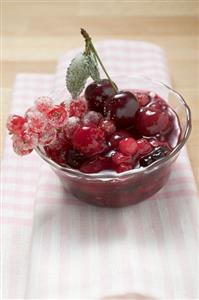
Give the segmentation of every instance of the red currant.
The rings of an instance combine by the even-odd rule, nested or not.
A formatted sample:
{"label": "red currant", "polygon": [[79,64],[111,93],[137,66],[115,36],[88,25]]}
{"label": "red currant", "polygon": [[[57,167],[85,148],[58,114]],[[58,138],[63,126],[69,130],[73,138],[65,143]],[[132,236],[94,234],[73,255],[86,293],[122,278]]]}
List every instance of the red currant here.
{"label": "red currant", "polygon": [[37,100],[35,102],[35,108],[39,111],[45,114],[47,114],[49,111],[53,106],[53,101],[50,97],[46,97],[45,96],[37,98]]}
{"label": "red currant", "polygon": [[69,116],[73,116],[81,118],[84,116],[87,111],[87,103],[83,97],[79,97],[78,99],[71,100],[70,104],[69,105]]}
{"label": "red currant", "polygon": [[21,132],[23,128],[25,122],[25,118],[18,115],[11,115],[8,117],[7,124],[7,128],[11,134],[16,134]]}
{"label": "red currant", "polygon": [[64,126],[65,125],[66,125],[68,117],[68,114],[66,110],[63,106],[57,105],[56,105],[48,112],[47,117],[48,120],[50,124],[56,128],[59,128]]}

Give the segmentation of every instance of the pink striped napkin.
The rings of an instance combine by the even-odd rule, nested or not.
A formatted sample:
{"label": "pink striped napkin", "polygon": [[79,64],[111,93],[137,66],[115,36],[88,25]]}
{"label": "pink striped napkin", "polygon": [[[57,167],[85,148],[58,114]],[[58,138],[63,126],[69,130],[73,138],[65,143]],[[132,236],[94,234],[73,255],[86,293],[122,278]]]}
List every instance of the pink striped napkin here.
{"label": "pink striped napkin", "polygon": [[[36,153],[23,158],[16,156],[12,150],[10,139],[7,137],[2,165],[3,200],[2,206],[3,284],[3,298],[66,298],[93,299],[129,293],[138,293],[152,297],[172,299],[187,298],[197,298],[197,232],[198,204],[197,193],[186,149],[182,150],[169,181],[165,187],[153,197],[153,201],[146,201],[137,205],[120,209],[110,209],[91,206],[66,195],[59,181],[48,165],[39,158]],[[123,41],[105,41],[97,44],[100,53],[105,64],[112,74],[128,73],[133,74],[144,74],[169,84],[169,77],[164,52],[157,46],[143,42]],[[51,90],[58,91],[64,87],[66,65],[78,50],[74,50],[69,52],[60,59],[55,76],[47,74],[19,74],[16,79],[13,94],[11,112],[21,113],[30,106],[36,96],[48,94]]]}

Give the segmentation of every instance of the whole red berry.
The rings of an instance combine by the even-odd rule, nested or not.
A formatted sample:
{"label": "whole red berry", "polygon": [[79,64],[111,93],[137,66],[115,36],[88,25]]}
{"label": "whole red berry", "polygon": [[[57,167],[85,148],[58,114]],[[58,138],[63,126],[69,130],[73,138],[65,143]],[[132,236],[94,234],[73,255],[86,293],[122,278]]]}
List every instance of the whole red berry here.
{"label": "whole red berry", "polygon": [[158,134],[161,135],[165,135],[172,131],[173,125],[173,119],[171,115],[168,110],[164,110],[152,107],[148,106],[150,107],[145,107],[141,109],[139,113],[137,114],[136,123],[136,129],[141,135],[146,136],[154,136]]}
{"label": "whole red berry", "polygon": [[106,136],[106,137],[110,137],[115,131],[116,133],[116,127],[114,123],[110,120],[102,120],[99,125],[104,131]]}
{"label": "whole red berry", "polygon": [[7,124],[7,128],[11,134],[16,134],[22,131],[25,121],[25,118],[18,115],[11,115],[8,117]]}
{"label": "whole red berry", "polygon": [[122,153],[126,155],[131,154],[129,155],[134,155],[138,150],[138,146],[136,141],[135,139],[131,137],[126,137],[128,138],[122,139],[119,143],[119,151]]}
{"label": "whole red berry", "polygon": [[108,99],[110,99],[116,93],[115,90],[112,85],[108,79],[103,79],[98,83],[94,82],[87,86],[86,90],[85,91],[85,97],[88,103],[88,109],[91,110],[104,114],[104,106]]}
{"label": "whole red berry", "polygon": [[103,117],[101,113],[93,111],[88,111],[84,116],[82,120],[83,124],[86,126],[92,125],[93,124],[98,125],[102,119]]}
{"label": "whole red berry", "polygon": [[119,152],[115,152],[112,156],[112,160],[114,164],[119,165],[123,163],[132,164],[132,156],[130,155],[125,155]]}
{"label": "whole red berry", "polygon": [[124,130],[119,130],[121,131],[117,131],[112,135],[111,135],[108,141],[108,143],[111,149],[117,149],[118,146],[120,141],[125,138],[130,137],[130,136],[129,132],[128,132]]}
{"label": "whole red berry", "polygon": [[58,128],[63,127],[66,123],[68,118],[68,114],[66,110],[63,106],[59,105],[56,105],[48,112],[47,117],[48,120],[50,124],[51,124],[56,128]]}
{"label": "whole red berry", "polygon": [[80,126],[74,133],[72,139],[72,141],[74,148],[88,156],[94,155],[100,153],[104,150],[105,146],[105,140],[104,131],[100,128],[95,125],[91,125],[89,126]]}
{"label": "whole red berry", "polygon": [[84,116],[87,111],[87,103],[85,99],[83,98],[85,97],[78,97],[80,98],[71,100],[70,104],[69,105],[69,113],[70,117],[73,116],[81,118]]}
{"label": "whole red berry", "polygon": [[146,155],[150,153],[153,149],[153,148],[149,141],[143,138],[138,140],[137,141],[139,155]]}
{"label": "whole red berry", "polygon": [[135,96],[135,95],[128,91],[124,91],[119,92],[115,95],[107,102],[105,110],[108,117],[115,122],[117,128],[125,128],[132,127],[134,124],[135,118],[137,113],[139,109],[139,104]]}
{"label": "whole red berry", "polygon": [[49,111],[53,106],[53,101],[50,97],[42,96],[38,98],[37,98],[35,102],[35,108],[39,111],[45,114],[47,114]]}
{"label": "whole red berry", "polygon": [[80,119],[78,117],[72,116],[74,117],[69,117],[67,123],[63,129],[67,138],[70,139],[72,138],[73,134],[75,131],[80,125]]}

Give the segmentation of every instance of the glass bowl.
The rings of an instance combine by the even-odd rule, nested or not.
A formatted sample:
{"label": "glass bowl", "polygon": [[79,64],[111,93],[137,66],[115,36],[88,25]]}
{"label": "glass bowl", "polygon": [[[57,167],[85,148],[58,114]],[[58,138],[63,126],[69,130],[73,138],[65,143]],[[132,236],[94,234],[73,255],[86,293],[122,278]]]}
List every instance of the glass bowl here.
{"label": "glass bowl", "polygon": [[[159,191],[166,183],[172,170],[173,165],[190,134],[191,128],[191,113],[189,108],[182,96],[168,86],[160,82],[152,80],[146,77],[126,77],[125,75],[121,75],[113,78],[113,81],[116,83],[120,90],[132,90],[130,89],[147,90],[156,93],[165,100],[166,100],[178,116],[181,128],[181,134],[179,142],[169,155],[144,168],[140,168],[121,173],[117,173],[113,171],[108,171],[92,174],[87,174],[83,173],[78,170],[67,167],[63,167],[59,165],[46,156],[41,147],[36,149],[37,153],[45,160],[57,175],[61,181],[65,190],[80,200],[82,200],[92,204],[109,207],[121,207],[134,204],[150,198],[153,195]],[[60,102],[68,98],[67,91],[63,91],[57,98]]]}

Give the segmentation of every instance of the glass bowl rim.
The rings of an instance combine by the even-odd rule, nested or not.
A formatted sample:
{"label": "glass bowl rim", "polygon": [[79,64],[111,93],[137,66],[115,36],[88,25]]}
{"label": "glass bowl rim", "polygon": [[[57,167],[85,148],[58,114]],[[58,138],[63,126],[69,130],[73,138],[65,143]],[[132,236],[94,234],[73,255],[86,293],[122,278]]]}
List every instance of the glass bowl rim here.
{"label": "glass bowl rim", "polygon": [[[176,155],[182,148],[185,144],[191,132],[192,125],[191,122],[191,110],[182,96],[182,95],[166,84],[160,81],[152,79],[147,76],[124,76],[128,78],[144,79],[149,81],[160,86],[166,87],[169,91],[173,93],[185,108],[187,125],[185,131],[183,139],[180,142],[169,154],[169,155],[161,159],[156,161],[150,165],[146,167],[135,169],[128,171],[120,173],[116,173],[115,171],[109,171],[102,173],[103,172],[95,173],[84,173],[76,169],[73,169],[69,167],[65,167],[58,164],[46,156],[39,146],[34,149],[39,155],[42,159],[48,163],[54,168],[65,173],[78,177],[83,177],[86,179],[94,179],[96,178],[105,180],[108,179],[124,178],[127,177],[132,176],[135,174],[140,174],[152,170],[168,161]],[[113,77],[121,76],[121,74],[115,76]]]}

